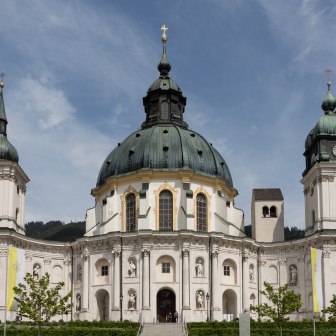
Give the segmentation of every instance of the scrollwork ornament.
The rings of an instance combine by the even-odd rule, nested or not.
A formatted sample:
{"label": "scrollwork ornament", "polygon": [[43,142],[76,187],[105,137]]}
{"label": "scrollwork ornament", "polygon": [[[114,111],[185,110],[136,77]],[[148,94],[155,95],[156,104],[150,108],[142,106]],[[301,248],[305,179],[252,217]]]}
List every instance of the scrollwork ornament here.
{"label": "scrollwork ornament", "polygon": [[146,248],[143,248],[142,251],[144,257],[149,257],[150,255],[150,250]]}
{"label": "scrollwork ornament", "polygon": [[87,248],[87,247],[82,251],[81,256],[81,258],[85,261],[87,261],[89,256],[89,252]]}
{"label": "scrollwork ornament", "polygon": [[330,258],[331,251],[328,249],[324,250],[323,249],[322,254],[323,258]]}
{"label": "scrollwork ornament", "polygon": [[286,263],[286,258],[280,258],[279,261],[280,266],[281,265],[285,265]]}
{"label": "scrollwork ornament", "polygon": [[183,253],[183,257],[188,258],[186,257],[190,257],[189,256],[190,251],[187,249],[185,249],[181,252]]}
{"label": "scrollwork ornament", "polygon": [[8,252],[8,250],[6,249],[0,249],[0,257],[5,256],[7,256]]}

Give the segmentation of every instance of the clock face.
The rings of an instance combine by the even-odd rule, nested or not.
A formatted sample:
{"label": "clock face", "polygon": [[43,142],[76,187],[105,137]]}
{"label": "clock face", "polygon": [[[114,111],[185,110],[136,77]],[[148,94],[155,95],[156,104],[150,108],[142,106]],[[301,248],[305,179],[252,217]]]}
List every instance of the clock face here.
{"label": "clock face", "polygon": [[332,150],[333,155],[336,157],[336,146],[334,146]]}

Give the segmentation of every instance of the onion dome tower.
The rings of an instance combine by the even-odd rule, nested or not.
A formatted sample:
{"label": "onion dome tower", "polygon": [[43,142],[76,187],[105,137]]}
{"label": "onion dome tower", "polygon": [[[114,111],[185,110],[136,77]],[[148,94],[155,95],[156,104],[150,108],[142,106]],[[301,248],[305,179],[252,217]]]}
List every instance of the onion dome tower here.
{"label": "onion dome tower", "polygon": [[145,169],[158,169],[164,171],[174,169],[190,169],[200,174],[222,178],[229,187],[233,187],[230,171],[225,161],[215,148],[198,133],[190,130],[183,117],[187,100],[183,95],[181,89],[170,76],[171,65],[168,61],[166,47],[167,37],[164,33],[162,37],[163,49],[162,57],[158,66],[159,78],[154,81],[147,91],[147,95],[143,98],[143,102],[146,118],[142,125],[140,130],[131,134],[110,153],[103,164],[97,180],[97,187],[103,185],[107,179],[113,176],[118,176]]}
{"label": "onion dome tower", "polygon": [[3,94],[4,83],[1,80],[0,85],[0,228],[8,228],[14,230],[19,233],[24,234],[24,213],[25,199],[26,185],[29,181],[29,179],[19,165],[19,158],[17,150],[9,141],[7,137],[7,125],[8,123],[6,115]]}
{"label": "onion dome tower", "polygon": [[[90,210],[87,215],[87,235],[106,233],[112,231],[127,231],[125,220],[127,212],[124,208],[127,201],[121,194],[122,202],[119,209],[116,202],[112,200],[118,194],[122,193],[124,180],[127,185],[128,190],[133,190],[137,210],[136,223],[132,227],[140,230],[145,229],[160,230],[160,220],[158,216],[159,192],[155,187],[165,185],[175,195],[174,225],[170,226],[174,229],[195,229],[195,214],[194,207],[196,191],[203,190],[200,181],[209,186],[209,190],[222,199],[223,209],[217,211],[222,215],[212,215],[212,224],[206,225],[206,231],[229,231],[229,227],[234,228],[240,232],[242,223],[242,212],[231,220],[228,213],[234,212],[233,199],[238,193],[234,187],[229,169],[221,154],[200,134],[190,129],[188,125],[184,120],[184,114],[187,100],[178,84],[170,77],[171,65],[168,60],[166,27],[163,26],[162,45],[162,56],[158,66],[159,76],[149,87],[143,101],[145,119],[139,130],[131,134],[115,148],[109,154],[102,165],[98,177],[96,187],[91,191],[96,200],[95,216]],[[121,222],[112,219],[113,215],[121,212]],[[238,217],[239,225],[231,225]],[[114,224],[105,225],[111,221],[115,221]],[[198,185],[191,183],[197,180]],[[178,223],[177,218],[183,218]],[[218,220],[221,224],[214,224]],[[101,225],[102,230],[98,229]]]}
{"label": "onion dome tower", "polygon": [[306,217],[306,234],[311,234],[317,231],[328,229],[336,229],[336,209],[334,205],[336,201],[336,195],[333,190],[336,190],[336,110],[336,98],[331,91],[331,82],[329,79],[327,84],[328,88],[327,93],[321,105],[324,114],[320,117],[315,126],[309,133],[306,138],[304,155],[306,160],[306,168],[303,173],[303,178],[301,182],[304,186]]}

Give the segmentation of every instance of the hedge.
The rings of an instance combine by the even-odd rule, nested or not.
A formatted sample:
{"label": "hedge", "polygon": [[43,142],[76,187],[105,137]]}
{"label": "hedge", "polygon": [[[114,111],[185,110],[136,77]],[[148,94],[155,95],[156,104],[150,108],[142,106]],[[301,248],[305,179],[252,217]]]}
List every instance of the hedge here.
{"label": "hedge", "polygon": [[[58,322],[54,322],[48,323],[42,327],[42,335],[45,336],[98,336],[136,336],[140,325],[139,323],[125,322],[97,322],[79,321],[69,322],[70,323]],[[35,324],[29,322],[15,323],[8,323],[7,330],[7,336],[37,336],[37,328]],[[0,334],[3,333],[3,325],[0,328]]]}
{"label": "hedge", "polygon": [[[239,336],[239,322],[202,322],[200,323],[188,323],[188,328],[189,336]],[[285,336],[313,336],[313,321],[303,321],[301,322],[288,322],[284,325],[282,334]],[[276,324],[272,322],[259,322],[251,321],[251,336],[278,336],[278,330]],[[336,336],[336,321],[330,322],[316,322],[316,336]]]}

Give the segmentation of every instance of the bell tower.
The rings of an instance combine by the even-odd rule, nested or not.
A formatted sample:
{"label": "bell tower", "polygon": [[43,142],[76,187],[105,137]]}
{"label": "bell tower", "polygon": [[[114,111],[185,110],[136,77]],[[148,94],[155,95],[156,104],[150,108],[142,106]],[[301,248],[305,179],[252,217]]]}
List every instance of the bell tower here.
{"label": "bell tower", "polygon": [[324,113],[320,118],[315,126],[309,133],[306,139],[304,156],[306,160],[306,167],[301,182],[304,187],[305,211],[305,234],[310,235],[318,231],[329,229],[336,229],[336,128],[336,98],[331,91],[331,81],[328,79],[328,89],[327,94],[323,101],[321,106]]}
{"label": "bell tower", "polygon": [[25,234],[24,223],[25,194],[26,190],[26,185],[29,181],[29,179],[18,163],[19,159],[16,148],[11,144],[7,138],[7,126],[8,122],[6,117],[3,93],[4,84],[1,79],[0,86],[0,228],[9,228],[21,234]]}

